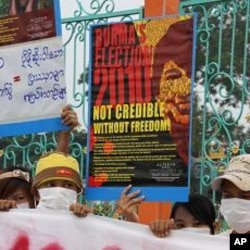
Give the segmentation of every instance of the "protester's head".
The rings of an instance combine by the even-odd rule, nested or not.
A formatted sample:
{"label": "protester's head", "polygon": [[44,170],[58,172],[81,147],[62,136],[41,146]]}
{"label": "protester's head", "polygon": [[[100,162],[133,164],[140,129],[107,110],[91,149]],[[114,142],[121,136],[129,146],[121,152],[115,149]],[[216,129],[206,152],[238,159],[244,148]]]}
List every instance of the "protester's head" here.
{"label": "protester's head", "polygon": [[82,188],[82,182],[79,169],[79,165],[76,159],[75,159],[69,155],[57,152],[53,152],[43,156],[37,162],[34,180],[33,187],[37,189],[39,194],[39,207],[43,206],[44,207],[54,209],[61,209],[67,207],[72,203],[76,202],[77,198],[77,193],[81,192]]}
{"label": "protester's head", "polygon": [[214,235],[215,228],[214,230],[214,225],[216,216],[214,207],[211,201],[207,197],[198,194],[194,194],[189,196],[189,202],[176,202],[173,207],[171,213],[170,217],[174,220],[174,225],[175,229],[179,229],[188,228],[193,230],[197,230],[195,228],[201,232],[206,232]]}
{"label": "protester's head", "polygon": [[234,233],[250,233],[250,154],[243,154],[245,155],[240,155],[233,158],[230,161],[227,168],[222,176],[215,178],[211,185],[213,189],[222,193],[221,207],[220,209],[222,214],[226,220],[228,224],[234,231]]}
{"label": "protester's head", "polygon": [[36,168],[33,186],[37,188],[37,189],[51,187],[61,187],[74,190],[80,192],[82,188],[82,182],[79,169],[79,165],[76,159],[69,155],[62,153],[58,152],[54,152],[45,155],[40,158],[37,163]]}
{"label": "protester's head", "polygon": [[17,207],[30,208],[34,208],[35,204],[34,203],[34,198],[31,192],[32,181],[31,177],[31,173],[26,169],[22,167],[8,167],[6,168],[1,170],[0,173],[0,199],[3,200],[12,200],[16,202]]}

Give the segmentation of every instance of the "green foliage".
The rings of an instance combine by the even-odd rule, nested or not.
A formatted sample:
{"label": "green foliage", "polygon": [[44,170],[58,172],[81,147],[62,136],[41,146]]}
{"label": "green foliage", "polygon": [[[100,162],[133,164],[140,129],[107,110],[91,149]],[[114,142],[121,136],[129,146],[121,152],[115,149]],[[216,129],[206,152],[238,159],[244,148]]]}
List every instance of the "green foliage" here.
{"label": "green foliage", "polygon": [[39,0],[39,8],[49,8],[53,7],[53,0]]}
{"label": "green foliage", "polygon": [[0,0],[0,17],[3,17],[8,15],[10,6],[10,0]]}
{"label": "green foliage", "polygon": [[202,137],[201,133],[202,127],[202,110],[199,106],[199,96],[197,95],[195,95],[193,102],[193,110],[192,129],[192,151],[192,156],[197,157],[200,155],[201,155],[201,145]]}

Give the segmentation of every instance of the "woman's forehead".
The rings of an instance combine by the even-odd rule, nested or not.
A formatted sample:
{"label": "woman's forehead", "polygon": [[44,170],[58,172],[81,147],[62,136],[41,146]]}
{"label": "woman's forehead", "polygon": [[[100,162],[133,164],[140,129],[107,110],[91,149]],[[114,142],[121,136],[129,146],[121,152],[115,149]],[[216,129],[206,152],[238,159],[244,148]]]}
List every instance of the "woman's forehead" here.
{"label": "woman's forehead", "polygon": [[193,215],[184,207],[183,206],[179,206],[176,211],[175,216],[175,220],[182,219],[193,220],[195,219]]}

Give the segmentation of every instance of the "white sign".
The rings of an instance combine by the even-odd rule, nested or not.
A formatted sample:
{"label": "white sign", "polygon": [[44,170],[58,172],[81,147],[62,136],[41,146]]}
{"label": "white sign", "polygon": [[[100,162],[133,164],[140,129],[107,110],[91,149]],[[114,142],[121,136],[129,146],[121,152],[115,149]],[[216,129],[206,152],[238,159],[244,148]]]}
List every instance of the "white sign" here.
{"label": "white sign", "polygon": [[0,105],[1,109],[0,124],[0,136],[5,136],[46,131],[59,130],[61,122],[59,117],[63,107],[67,104],[64,64],[64,56],[61,36],[52,38],[0,47]]}
{"label": "white sign", "polygon": [[94,215],[88,215],[84,218],[77,217],[70,212],[57,212],[31,209],[27,210],[22,209],[19,209],[8,212],[0,212],[0,249],[3,250],[93,250],[191,250],[229,250],[229,237],[221,237],[177,230],[171,232],[170,236],[163,238],[158,238],[152,234],[148,226]]}

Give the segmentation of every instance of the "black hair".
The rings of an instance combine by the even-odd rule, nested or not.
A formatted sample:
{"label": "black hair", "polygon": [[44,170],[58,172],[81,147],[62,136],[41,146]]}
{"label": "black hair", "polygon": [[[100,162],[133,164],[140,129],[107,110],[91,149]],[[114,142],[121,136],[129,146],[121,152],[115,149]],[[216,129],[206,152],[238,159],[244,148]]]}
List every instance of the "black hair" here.
{"label": "black hair", "polygon": [[171,213],[170,218],[171,218],[175,219],[176,212],[179,207],[184,207],[191,215],[202,223],[206,225],[210,228],[210,234],[214,234],[214,223],[216,218],[216,214],[215,209],[212,202],[206,197],[202,195],[198,194],[191,194],[189,197],[189,201],[187,202],[176,202],[173,207]]}
{"label": "black hair", "polygon": [[32,183],[31,174],[30,170],[25,167],[19,166],[12,166],[10,167],[6,167],[5,169],[1,169],[0,171],[0,175],[6,173],[11,172],[14,170],[20,170],[25,172],[29,174],[29,178],[30,180],[28,181],[21,177],[10,177],[4,178],[0,180],[0,199],[8,199],[8,197],[14,193],[18,188],[20,188],[24,191],[28,198],[31,207],[34,207],[34,200],[33,195],[31,191]]}

